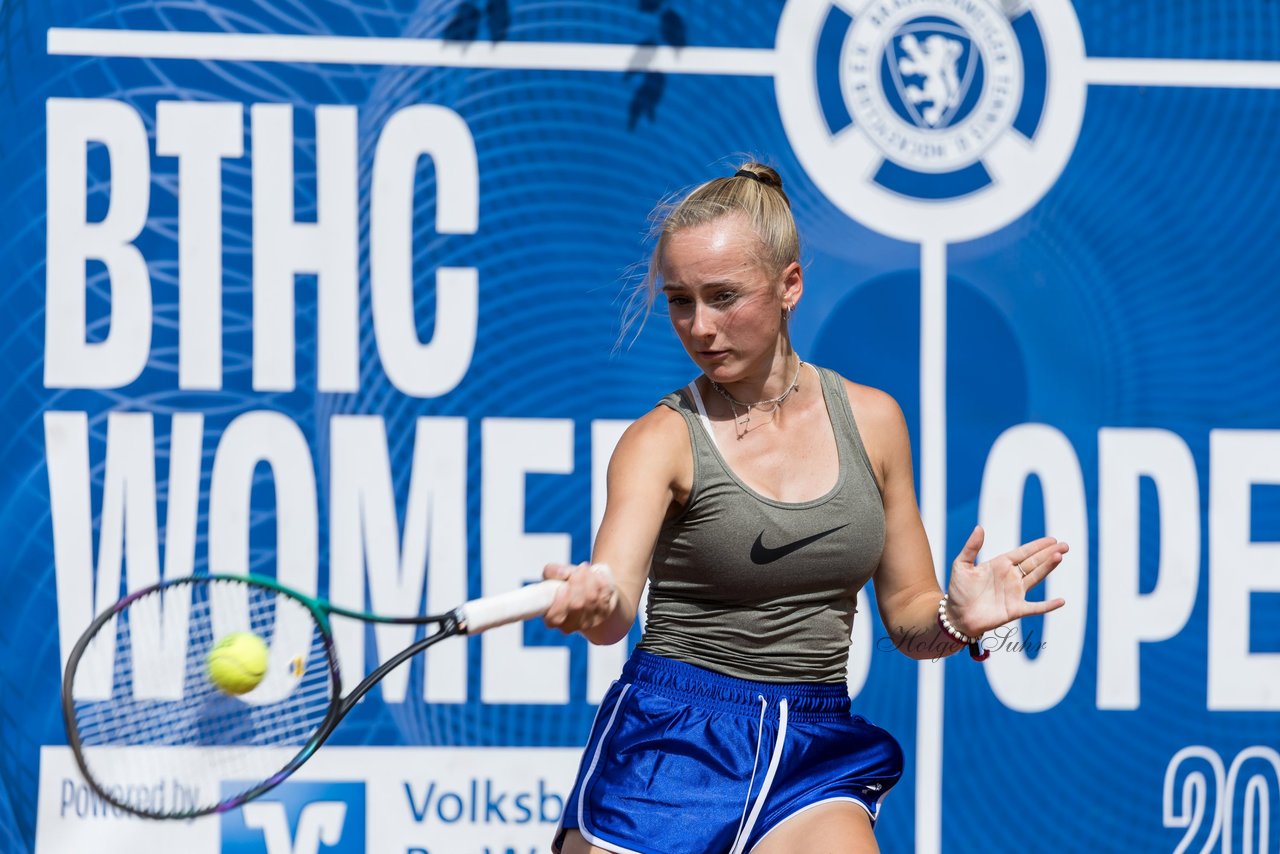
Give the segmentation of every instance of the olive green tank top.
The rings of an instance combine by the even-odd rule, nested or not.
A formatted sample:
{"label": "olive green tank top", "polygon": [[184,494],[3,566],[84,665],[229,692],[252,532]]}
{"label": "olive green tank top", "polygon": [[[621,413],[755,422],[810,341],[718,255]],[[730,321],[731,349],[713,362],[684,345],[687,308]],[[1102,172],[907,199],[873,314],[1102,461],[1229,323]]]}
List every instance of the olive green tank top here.
{"label": "olive green tank top", "polygon": [[833,489],[817,499],[796,503],[777,501],[756,493],[735,475],[718,451],[695,383],[659,401],[683,415],[688,427],[694,462],[692,489],[682,513],[662,525],[652,559],[645,631],[638,648],[732,676],[759,681],[842,682],[845,677],[856,598],[879,564],[884,541],[884,507],[872,467],[856,427],[841,378],[832,371],[816,367],[839,454],[839,474]]}

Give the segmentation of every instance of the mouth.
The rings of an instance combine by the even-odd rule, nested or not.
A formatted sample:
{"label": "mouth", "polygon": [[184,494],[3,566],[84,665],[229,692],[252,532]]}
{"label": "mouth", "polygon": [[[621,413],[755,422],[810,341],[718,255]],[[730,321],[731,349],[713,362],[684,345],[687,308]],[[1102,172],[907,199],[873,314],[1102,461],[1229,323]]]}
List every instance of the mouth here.
{"label": "mouth", "polygon": [[698,355],[702,358],[708,360],[716,360],[728,356],[728,351],[722,350],[698,350]]}

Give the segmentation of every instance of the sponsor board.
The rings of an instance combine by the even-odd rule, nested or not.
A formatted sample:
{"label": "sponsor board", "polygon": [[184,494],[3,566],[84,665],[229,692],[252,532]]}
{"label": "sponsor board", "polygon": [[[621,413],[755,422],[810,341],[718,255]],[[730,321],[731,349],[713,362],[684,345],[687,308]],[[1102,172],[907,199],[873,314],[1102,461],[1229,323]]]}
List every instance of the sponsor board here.
{"label": "sponsor board", "polygon": [[[382,748],[330,746],[321,749],[295,776],[236,811],[184,821],[145,820],[108,805],[85,784],[67,747],[45,747],[41,754],[36,852],[51,854],[73,851],[182,851],[191,854],[351,854],[368,851],[416,854],[480,854],[547,849],[581,756],[577,749],[386,747]],[[143,780],[125,798],[179,805],[192,796],[169,775]],[[215,762],[216,749],[190,750],[184,761]]]}

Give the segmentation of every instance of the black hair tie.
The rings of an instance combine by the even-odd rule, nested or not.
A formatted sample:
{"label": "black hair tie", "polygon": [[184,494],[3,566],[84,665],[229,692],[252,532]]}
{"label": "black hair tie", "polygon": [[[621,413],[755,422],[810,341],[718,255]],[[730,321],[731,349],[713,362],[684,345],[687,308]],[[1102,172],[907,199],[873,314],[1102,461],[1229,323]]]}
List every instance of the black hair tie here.
{"label": "black hair tie", "polygon": [[733,177],[747,177],[755,180],[763,184],[768,185],[767,179],[755,172],[745,169],[739,169],[734,175]]}

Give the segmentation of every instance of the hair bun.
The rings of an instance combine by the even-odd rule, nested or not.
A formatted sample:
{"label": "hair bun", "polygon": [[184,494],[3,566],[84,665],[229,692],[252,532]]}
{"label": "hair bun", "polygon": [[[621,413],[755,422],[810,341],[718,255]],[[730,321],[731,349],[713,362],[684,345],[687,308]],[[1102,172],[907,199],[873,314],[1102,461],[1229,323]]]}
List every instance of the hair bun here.
{"label": "hair bun", "polygon": [[756,162],[749,162],[741,165],[735,173],[735,177],[739,176],[752,178],[781,192],[782,188],[782,178],[772,167]]}

